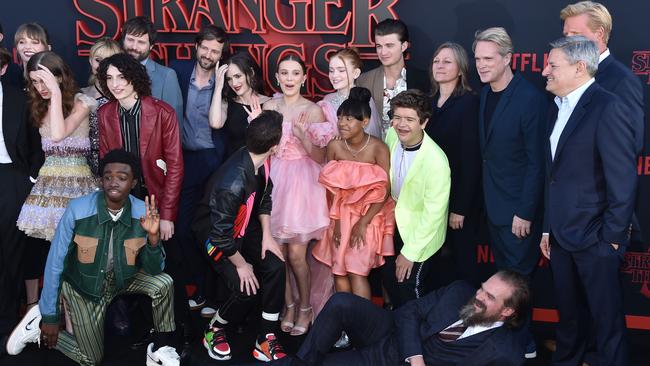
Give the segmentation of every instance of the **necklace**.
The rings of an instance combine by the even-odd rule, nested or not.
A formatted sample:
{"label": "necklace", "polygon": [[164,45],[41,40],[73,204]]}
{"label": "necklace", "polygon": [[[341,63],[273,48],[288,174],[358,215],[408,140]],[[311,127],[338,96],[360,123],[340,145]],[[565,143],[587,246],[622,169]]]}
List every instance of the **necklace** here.
{"label": "necklace", "polygon": [[423,143],[424,133],[423,134],[423,135],[419,142],[415,144],[409,146],[402,144],[402,148],[405,150],[412,149],[416,149]]}
{"label": "necklace", "polygon": [[366,149],[369,144],[370,139],[370,135],[368,133],[367,136],[365,144],[359,150],[355,151],[351,149],[346,139],[343,140],[345,144],[347,150],[351,153],[352,157],[356,159],[358,154],[359,154],[365,149]]}

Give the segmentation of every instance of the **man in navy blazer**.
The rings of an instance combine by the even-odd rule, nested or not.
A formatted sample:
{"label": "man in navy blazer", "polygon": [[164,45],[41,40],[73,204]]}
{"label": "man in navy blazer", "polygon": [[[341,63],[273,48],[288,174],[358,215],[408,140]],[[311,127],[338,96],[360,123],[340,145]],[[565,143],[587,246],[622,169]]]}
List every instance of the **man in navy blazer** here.
{"label": "man in navy blazer", "polygon": [[[482,158],[483,188],[491,248],[497,269],[511,269],[529,277],[535,268],[539,255],[537,247],[541,233],[541,204],[543,193],[543,143],[548,102],[545,96],[519,74],[514,74],[510,68],[513,49],[512,41],[504,28],[496,27],[477,32],[473,46],[476,67],[482,82],[486,83],[481,92],[479,116],[479,141]],[[526,324],[522,330],[521,341],[526,344],[526,358],[536,358],[536,349],[534,340]]]}
{"label": "man in navy blazer", "polygon": [[479,140],[483,163],[483,187],[492,247],[497,268],[513,269],[525,275],[530,275],[536,264],[538,256],[537,245],[541,231],[541,206],[543,187],[543,142],[548,104],[544,95],[519,74],[513,74],[510,65],[513,50],[510,38],[504,28],[490,28],[477,34],[473,47],[477,69],[482,82],[489,83],[481,91],[479,119]]}
{"label": "man in navy blazer", "polygon": [[[317,318],[312,328],[295,357],[288,357],[270,364],[277,365],[334,365],[338,366],[381,365],[392,366],[407,363],[411,365],[460,365],[467,366],[490,365],[499,366],[522,365],[524,361],[520,344],[511,328],[518,325],[529,304],[530,294],[527,278],[513,271],[500,271],[484,282],[479,290],[463,281],[457,281],[425,296],[411,301],[394,311],[386,311],[367,300],[349,293],[337,293],[332,296]],[[331,347],[339,338],[343,330],[347,333],[355,349],[350,351],[328,354]]]}
{"label": "man in navy blazer", "polygon": [[172,69],[162,65],[149,58],[151,51],[155,44],[157,33],[152,22],[147,17],[139,16],[130,19],[126,21],[122,29],[122,45],[124,50],[145,66],[148,75],[151,81],[151,96],[161,100],[173,107],[176,113],[178,121],[182,121],[183,115],[183,99],[176,72]]}
{"label": "man in navy blazer", "polygon": [[606,7],[599,3],[590,1],[582,1],[577,3],[568,5],[560,11],[560,16],[564,23],[563,30],[564,36],[581,35],[594,42],[597,46],[599,51],[598,70],[595,76],[596,82],[602,87],[620,97],[622,102],[630,109],[635,131],[635,140],[637,151],[640,152],[644,145],[644,112],[643,87],[638,77],[633,74],[631,70],[613,56],[607,46],[612,28],[612,18]]}
{"label": "man in navy blazer", "polygon": [[557,350],[553,356],[553,365],[578,365],[582,363],[590,331],[595,333],[599,365],[627,365],[627,348],[625,340],[625,327],[619,271],[629,239],[628,228],[633,209],[637,183],[636,164],[635,122],[622,100],[597,84],[594,79],[598,65],[598,49],[595,43],[581,36],[563,38],[552,43],[547,66],[542,73],[548,79],[546,89],[557,96],[549,118],[546,146],[546,176],[544,232],[540,245],[542,252],[550,260],[554,280],[555,296],[560,318],[556,331]]}

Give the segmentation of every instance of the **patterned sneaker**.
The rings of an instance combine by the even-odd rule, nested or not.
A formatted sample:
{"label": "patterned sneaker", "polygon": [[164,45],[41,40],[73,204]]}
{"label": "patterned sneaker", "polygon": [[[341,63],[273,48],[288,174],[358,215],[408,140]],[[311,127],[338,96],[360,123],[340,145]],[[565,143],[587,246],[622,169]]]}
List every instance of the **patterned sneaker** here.
{"label": "patterned sneaker", "polygon": [[227,360],[231,359],[231,350],[228,342],[227,342],[225,330],[222,328],[218,328],[213,326],[208,328],[204,334],[203,343],[204,346],[207,350],[210,357],[216,360]]}
{"label": "patterned sneaker", "polygon": [[269,333],[265,335],[265,340],[260,344],[258,340],[253,351],[253,357],[260,361],[269,362],[273,360],[277,360],[285,357],[286,355],[281,345],[273,333]]}
{"label": "patterned sneaker", "polygon": [[9,355],[19,355],[25,347],[27,343],[40,343],[40,327],[41,315],[38,304],[29,310],[13,331],[7,341],[6,350]]}

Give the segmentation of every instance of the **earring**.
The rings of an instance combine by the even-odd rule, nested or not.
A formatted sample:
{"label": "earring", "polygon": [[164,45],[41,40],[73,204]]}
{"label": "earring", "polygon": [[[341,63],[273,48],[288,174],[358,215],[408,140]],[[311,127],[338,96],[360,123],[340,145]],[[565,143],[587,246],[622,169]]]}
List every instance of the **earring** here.
{"label": "earring", "polygon": [[279,80],[276,80],[276,84],[279,88],[280,85]]}
{"label": "earring", "polygon": [[305,86],[305,82],[302,82],[301,86],[304,87]]}

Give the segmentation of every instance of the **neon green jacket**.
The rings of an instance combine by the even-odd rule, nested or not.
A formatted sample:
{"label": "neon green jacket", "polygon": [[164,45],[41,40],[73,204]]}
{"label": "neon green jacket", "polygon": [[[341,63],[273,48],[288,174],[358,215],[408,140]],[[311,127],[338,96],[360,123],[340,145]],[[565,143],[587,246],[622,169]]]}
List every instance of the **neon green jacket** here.
{"label": "neon green jacket", "polygon": [[[424,139],[413,163],[408,172],[401,189],[395,210],[396,223],[404,244],[401,254],[409,260],[415,262],[422,262],[429,258],[441,248],[445,240],[448,216],[448,207],[451,181],[450,170],[447,158],[442,149],[425,133]],[[386,137],[386,141],[392,156],[399,141],[398,137],[394,129],[390,128]],[[391,183],[393,179],[393,169],[390,173]]]}

